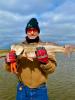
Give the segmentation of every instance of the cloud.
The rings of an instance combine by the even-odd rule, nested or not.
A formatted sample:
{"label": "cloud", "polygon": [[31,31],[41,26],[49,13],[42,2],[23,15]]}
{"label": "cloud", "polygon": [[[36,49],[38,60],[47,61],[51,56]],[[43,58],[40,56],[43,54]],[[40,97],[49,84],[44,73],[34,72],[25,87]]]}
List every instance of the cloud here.
{"label": "cloud", "polygon": [[[68,42],[71,42],[70,33],[73,36],[75,36],[75,11],[74,9],[75,5],[75,1],[73,0],[42,0],[41,1],[39,0],[8,0],[8,3],[6,0],[2,0],[1,2],[0,0],[0,40],[2,37],[2,41],[1,39],[0,43],[5,40],[7,42],[2,44],[4,45],[4,46],[8,44],[9,45],[8,41],[9,42],[11,43],[15,42],[22,41],[22,38],[25,37],[25,29],[26,25],[30,18],[35,17],[36,17],[39,23],[39,25],[41,29],[41,34],[43,35],[47,34],[46,35],[45,39],[47,40],[47,39],[57,42],[61,36],[63,38],[62,41],[66,41],[66,39],[70,41]],[[42,36],[41,39],[43,39]],[[74,41],[73,43],[75,43]]]}
{"label": "cloud", "polygon": [[67,0],[67,1],[55,9],[54,11],[50,12],[49,11],[42,14],[41,19],[43,18],[43,20],[48,24],[44,24],[47,25],[48,29],[50,28],[52,31],[54,29],[52,28],[53,26],[55,31],[55,28],[59,33],[60,28],[62,32],[65,33],[67,28],[67,31],[71,29],[72,30],[74,30],[75,28],[75,12],[74,8],[75,6],[75,2]]}

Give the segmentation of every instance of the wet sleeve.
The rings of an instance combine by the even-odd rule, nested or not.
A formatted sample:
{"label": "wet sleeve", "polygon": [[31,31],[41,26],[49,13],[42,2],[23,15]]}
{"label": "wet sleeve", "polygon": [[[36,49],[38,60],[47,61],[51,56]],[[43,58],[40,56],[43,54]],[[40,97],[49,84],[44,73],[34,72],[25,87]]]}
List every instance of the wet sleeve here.
{"label": "wet sleeve", "polygon": [[53,73],[55,71],[57,64],[54,53],[53,55],[49,55],[48,59],[48,63],[46,64],[41,64],[40,66],[43,71],[47,74]]}

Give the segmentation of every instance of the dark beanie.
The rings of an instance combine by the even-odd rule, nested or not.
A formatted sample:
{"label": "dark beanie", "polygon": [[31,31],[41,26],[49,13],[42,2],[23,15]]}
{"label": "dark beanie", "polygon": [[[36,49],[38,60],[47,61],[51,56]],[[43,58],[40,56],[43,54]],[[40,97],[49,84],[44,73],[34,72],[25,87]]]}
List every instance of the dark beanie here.
{"label": "dark beanie", "polygon": [[30,28],[35,28],[39,31],[37,32],[40,33],[40,29],[36,18],[32,18],[27,24],[26,29],[25,30],[27,34],[27,30]]}

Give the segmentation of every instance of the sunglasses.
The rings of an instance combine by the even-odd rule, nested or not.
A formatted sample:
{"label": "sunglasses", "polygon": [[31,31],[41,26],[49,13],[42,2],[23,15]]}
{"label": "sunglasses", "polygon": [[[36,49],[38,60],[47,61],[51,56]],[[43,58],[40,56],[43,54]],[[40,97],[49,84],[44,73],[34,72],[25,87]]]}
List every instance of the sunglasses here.
{"label": "sunglasses", "polygon": [[26,32],[33,32],[31,31],[36,32],[37,32],[39,31],[35,28],[30,28],[26,30],[28,31]]}

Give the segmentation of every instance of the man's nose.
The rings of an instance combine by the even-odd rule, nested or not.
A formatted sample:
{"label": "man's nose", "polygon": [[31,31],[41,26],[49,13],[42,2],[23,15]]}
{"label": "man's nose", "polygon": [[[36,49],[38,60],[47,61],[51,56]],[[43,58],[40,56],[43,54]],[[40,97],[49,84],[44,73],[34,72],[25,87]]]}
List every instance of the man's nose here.
{"label": "man's nose", "polygon": [[31,35],[35,34],[34,33],[33,29],[31,32]]}

